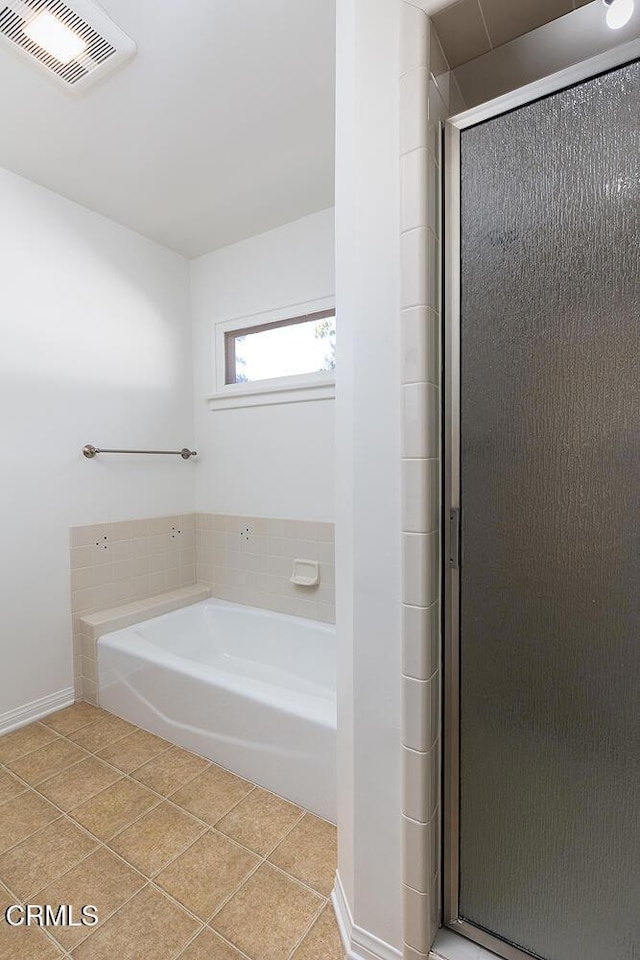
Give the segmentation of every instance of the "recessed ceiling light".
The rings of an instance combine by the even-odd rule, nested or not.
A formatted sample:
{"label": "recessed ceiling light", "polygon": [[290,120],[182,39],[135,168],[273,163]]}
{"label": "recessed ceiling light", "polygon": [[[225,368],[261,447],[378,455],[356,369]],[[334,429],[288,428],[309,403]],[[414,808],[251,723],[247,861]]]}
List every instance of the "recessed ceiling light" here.
{"label": "recessed ceiling light", "polygon": [[602,0],[607,8],[606,21],[608,27],[612,29],[620,29],[629,21],[634,11],[634,0]]}
{"label": "recessed ceiling light", "polygon": [[62,64],[67,64],[76,59],[87,50],[87,42],[48,11],[41,11],[24,27],[24,32],[27,37],[54,57]]}

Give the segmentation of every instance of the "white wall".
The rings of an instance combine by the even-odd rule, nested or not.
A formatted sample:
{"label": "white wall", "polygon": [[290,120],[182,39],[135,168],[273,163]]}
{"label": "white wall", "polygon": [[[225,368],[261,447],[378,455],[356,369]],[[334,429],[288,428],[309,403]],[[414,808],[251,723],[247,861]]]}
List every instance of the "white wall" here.
{"label": "white wall", "polygon": [[187,512],[194,507],[194,464],[180,459],[109,457],[88,461],[81,456],[81,445],[178,448],[193,443],[191,351],[187,261],[116,224],[6,171],[0,171],[0,235],[2,344],[0,350],[0,474],[2,489],[2,548],[0,646],[0,715],[72,685],[72,653],[69,589],[69,525]]}
{"label": "white wall", "polygon": [[336,567],[338,650],[339,874],[353,922],[352,947],[358,955],[398,955],[402,945],[401,875],[400,714],[400,372],[399,311],[399,0],[337,0],[336,298],[339,317],[336,416]]}
{"label": "white wall", "polygon": [[334,295],[334,214],[333,207],[191,261],[196,441],[199,454],[196,501],[198,511],[322,521],[334,520],[334,400],[328,400],[226,410],[210,410],[204,398],[214,392],[214,343],[212,334],[213,322],[249,316]]}

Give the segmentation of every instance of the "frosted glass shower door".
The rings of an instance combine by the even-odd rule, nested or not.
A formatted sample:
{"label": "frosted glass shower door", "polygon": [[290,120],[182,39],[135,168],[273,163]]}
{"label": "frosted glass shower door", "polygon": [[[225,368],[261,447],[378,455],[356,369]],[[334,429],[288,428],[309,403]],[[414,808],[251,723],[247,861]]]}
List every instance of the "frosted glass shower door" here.
{"label": "frosted glass shower door", "polygon": [[640,65],[633,63],[461,132],[460,452],[459,905],[460,919],[545,960],[640,960]]}

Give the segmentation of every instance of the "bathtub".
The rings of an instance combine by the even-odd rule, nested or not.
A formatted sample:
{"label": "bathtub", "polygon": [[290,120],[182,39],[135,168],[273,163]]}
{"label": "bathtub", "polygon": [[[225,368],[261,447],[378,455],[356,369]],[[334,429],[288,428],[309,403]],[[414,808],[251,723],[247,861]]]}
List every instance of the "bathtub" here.
{"label": "bathtub", "polygon": [[336,648],[334,626],[214,599],[209,599],[101,636],[98,642],[98,688],[100,705],[113,713],[205,757],[335,823],[336,814]]}

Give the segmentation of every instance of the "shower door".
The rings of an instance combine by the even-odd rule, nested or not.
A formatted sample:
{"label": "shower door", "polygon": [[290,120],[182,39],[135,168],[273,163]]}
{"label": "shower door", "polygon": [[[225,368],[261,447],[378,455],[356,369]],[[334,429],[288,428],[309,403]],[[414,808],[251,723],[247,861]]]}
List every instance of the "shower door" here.
{"label": "shower door", "polygon": [[459,182],[457,196],[448,197],[457,254],[449,271],[449,315],[460,319],[449,332],[448,501],[451,523],[447,538],[449,630],[446,735],[452,766],[447,771],[446,917],[448,925],[505,957],[537,956],[549,960],[640,960],[640,64],[634,62],[474,125],[448,131],[450,182]]}

